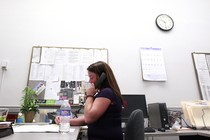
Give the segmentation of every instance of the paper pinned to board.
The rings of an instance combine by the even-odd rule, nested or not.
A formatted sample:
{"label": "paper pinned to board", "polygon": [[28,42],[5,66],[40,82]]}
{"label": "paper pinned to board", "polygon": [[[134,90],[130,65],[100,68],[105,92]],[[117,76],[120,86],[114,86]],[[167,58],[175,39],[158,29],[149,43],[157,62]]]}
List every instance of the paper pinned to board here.
{"label": "paper pinned to board", "polygon": [[210,128],[210,102],[205,100],[199,100],[195,101],[184,101],[180,104],[182,104],[182,108],[184,115],[185,119],[189,120],[192,125],[193,126],[197,128],[198,129],[206,128]]}

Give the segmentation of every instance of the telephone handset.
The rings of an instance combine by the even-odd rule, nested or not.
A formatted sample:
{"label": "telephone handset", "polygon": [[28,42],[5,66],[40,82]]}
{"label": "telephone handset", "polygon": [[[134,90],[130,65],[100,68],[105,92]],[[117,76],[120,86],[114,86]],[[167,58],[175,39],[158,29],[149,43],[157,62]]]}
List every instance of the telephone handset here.
{"label": "telephone handset", "polygon": [[94,84],[96,89],[99,88],[99,87],[106,78],[106,74],[103,72],[99,78],[95,83],[96,84]]}

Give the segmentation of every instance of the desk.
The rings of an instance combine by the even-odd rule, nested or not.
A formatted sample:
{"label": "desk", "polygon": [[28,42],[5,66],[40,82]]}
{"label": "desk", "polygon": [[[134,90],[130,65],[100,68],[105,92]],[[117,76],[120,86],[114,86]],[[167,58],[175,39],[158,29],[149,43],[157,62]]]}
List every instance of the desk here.
{"label": "desk", "polygon": [[75,129],[74,132],[66,133],[68,134],[54,133],[15,133],[11,135],[1,138],[1,140],[77,140],[80,130],[80,126],[71,126],[71,128]]}
{"label": "desk", "polygon": [[183,130],[179,131],[169,130],[165,132],[161,132],[157,131],[153,133],[145,133],[145,137],[147,138],[152,137],[166,137],[175,136],[179,136],[179,139],[182,140],[209,140],[210,138],[210,131],[206,130]]}

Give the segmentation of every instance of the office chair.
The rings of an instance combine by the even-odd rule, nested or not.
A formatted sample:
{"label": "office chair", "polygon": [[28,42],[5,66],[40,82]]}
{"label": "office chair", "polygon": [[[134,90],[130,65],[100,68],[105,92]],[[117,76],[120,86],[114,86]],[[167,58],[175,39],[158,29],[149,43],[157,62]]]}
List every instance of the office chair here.
{"label": "office chair", "polygon": [[144,140],[144,116],[142,110],[138,109],[137,109],[133,111],[130,115],[127,122],[125,130],[125,140]]}

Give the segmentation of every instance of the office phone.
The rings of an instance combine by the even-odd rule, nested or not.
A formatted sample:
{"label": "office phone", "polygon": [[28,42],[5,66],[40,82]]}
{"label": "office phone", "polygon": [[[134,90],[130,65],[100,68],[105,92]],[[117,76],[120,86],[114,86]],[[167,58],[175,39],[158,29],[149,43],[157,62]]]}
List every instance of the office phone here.
{"label": "office phone", "polygon": [[106,78],[106,74],[103,72],[100,76],[98,80],[96,81],[94,85],[95,85],[95,89],[99,88],[103,82]]}

